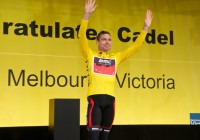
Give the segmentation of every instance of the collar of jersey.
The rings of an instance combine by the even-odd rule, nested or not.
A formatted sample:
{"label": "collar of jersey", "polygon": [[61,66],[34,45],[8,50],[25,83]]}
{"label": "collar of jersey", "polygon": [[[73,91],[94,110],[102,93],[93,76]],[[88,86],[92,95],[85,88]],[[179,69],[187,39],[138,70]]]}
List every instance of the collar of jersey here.
{"label": "collar of jersey", "polygon": [[110,54],[107,52],[99,52],[99,56],[100,56],[104,58],[108,56]]}

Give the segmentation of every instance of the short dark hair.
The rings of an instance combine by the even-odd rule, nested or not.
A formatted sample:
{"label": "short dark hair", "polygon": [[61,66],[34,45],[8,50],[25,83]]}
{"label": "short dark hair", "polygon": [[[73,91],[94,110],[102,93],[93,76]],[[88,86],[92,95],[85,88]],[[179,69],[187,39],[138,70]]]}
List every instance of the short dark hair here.
{"label": "short dark hair", "polygon": [[97,38],[96,38],[99,42],[101,35],[106,34],[112,35],[110,33],[110,32],[103,30],[101,31],[97,34]]}

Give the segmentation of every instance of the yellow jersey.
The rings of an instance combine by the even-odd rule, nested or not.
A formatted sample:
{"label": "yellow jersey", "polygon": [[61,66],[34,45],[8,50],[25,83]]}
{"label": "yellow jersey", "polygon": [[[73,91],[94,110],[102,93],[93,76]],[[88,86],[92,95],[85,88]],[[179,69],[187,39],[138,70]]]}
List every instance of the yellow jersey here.
{"label": "yellow jersey", "polygon": [[88,44],[88,41],[86,37],[86,32],[88,24],[88,20],[82,20],[80,28],[79,33],[80,46],[84,57],[86,58],[87,66],[89,87],[88,92],[88,96],[98,94],[105,94],[110,95],[115,97],[114,91],[115,87],[115,81],[117,69],[118,65],[122,62],[127,59],[139,49],[142,45],[145,39],[146,35],[146,31],[142,30],[133,45],[121,52],[116,53],[100,52],[92,51]]}

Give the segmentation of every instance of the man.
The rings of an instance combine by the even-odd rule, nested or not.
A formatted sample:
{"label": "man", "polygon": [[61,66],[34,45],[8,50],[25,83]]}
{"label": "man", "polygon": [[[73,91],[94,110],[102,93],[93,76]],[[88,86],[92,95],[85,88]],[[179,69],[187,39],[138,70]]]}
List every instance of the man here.
{"label": "man", "polygon": [[114,91],[115,81],[115,77],[118,65],[122,62],[128,58],[141,47],[145,39],[147,31],[151,24],[152,18],[152,14],[150,10],[147,10],[143,28],[140,34],[134,44],[127,49],[121,52],[114,54],[107,53],[111,48],[111,37],[110,33],[106,31],[102,31],[97,35],[97,39],[96,43],[98,47],[98,52],[91,50],[88,45],[88,41],[86,37],[86,32],[90,15],[94,12],[97,6],[95,3],[95,0],[86,0],[84,10],[84,15],[81,24],[79,34],[80,44],[83,55],[87,61],[87,70],[89,74],[88,79],[89,77],[88,101],[87,121],[88,135],[89,140],[107,140],[110,131],[113,123],[115,111],[115,98]]}

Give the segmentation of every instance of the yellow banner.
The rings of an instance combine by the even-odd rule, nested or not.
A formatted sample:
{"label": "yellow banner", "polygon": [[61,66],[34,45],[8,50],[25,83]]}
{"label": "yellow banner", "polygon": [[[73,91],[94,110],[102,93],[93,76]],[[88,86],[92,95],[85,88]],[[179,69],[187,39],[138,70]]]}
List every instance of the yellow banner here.
{"label": "yellow banner", "polygon": [[[97,33],[101,30],[110,30],[113,43],[112,52],[122,51],[131,45],[137,37],[143,25],[146,9],[152,9],[154,17],[152,25],[148,33],[142,49],[125,62],[120,65],[116,77],[116,112],[114,124],[190,124],[190,113],[200,113],[200,91],[199,87],[200,79],[200,46],[198,41],[199,33],[200,1],[181,1],[177,0],[169,1],[160,1],[146,0],[139,3],[134,0],[116,1],[97,0],[98,7],[90,19],[88,32],[87,36],[92,49],[97,50],[95,39]],[[79,26],[83,15],[84,0],[71,1],[65,0],[50,0],[37,1],[22,0],[20,1],[11,0],[7,1],[0,1],[0,79],[0,126],[39,126],[48,125],[49,113],[49,99],[56,98],[78,98],[81,102],[81,124],[85,125],[87,105],[86,95],[87,91],[87,84],[85,59],[82,56],[79,46],[78,37]]]}

